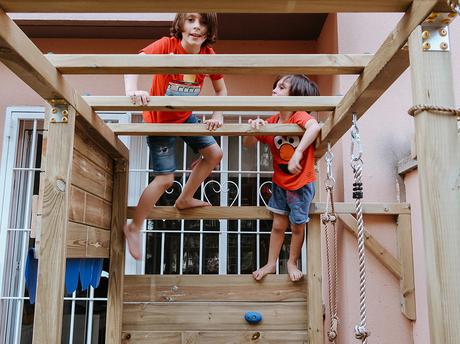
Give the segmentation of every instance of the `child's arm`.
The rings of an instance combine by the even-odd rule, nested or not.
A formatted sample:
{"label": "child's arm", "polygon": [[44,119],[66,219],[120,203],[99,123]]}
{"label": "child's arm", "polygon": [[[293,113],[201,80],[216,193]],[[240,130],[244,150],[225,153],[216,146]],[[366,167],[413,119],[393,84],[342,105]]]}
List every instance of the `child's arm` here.
{"label": "child's arm", "polygon": [[302,166],[300,165],[301,159],[302,161],[304,151],[312,144],[313,144],[317,137],[321,129],[321,128],[317,121],[312,118],[307,122],[305,127],[305,131],[300,142],[295,151],[288,164],[288,171],[294,174],[299,174],[302,170]]}
{"label": "child's arm", "polygon": [[[251,126],[253,129],[257,129],[257,130],[261,127],[259,126],[264,126],[268,122],[262,119],[258,118],[256,119],[249,119],[248,122]],[[257,142],[257,138],[254,136],[244,136],[243,141],[243,145],[246,147],[250,147],[254,146]]]}
{"label": "child's arm", "polygon": [[[207,120],[206,119],[203,123],[207,124],[207,129],[212,131],[222,126],[223,122],[223,118],[222,111],[215,111],[213,114],[211,119]],[[223,78],[216,80],[212,80],[212,83],[215,93],[216,96],[227,96],[227,89]]]}
{"label": "child's arm", "polygon": [[[125,94],[131,98],[131,102],[136,105],[136,104],[145,105],[149,102],[149,93],[138,88],[138,81],[139,75],[135,75],[131,74],[132,75],[124,75],[125,93]],[[144,53],[139,53],[142,54],[146,54]]]}

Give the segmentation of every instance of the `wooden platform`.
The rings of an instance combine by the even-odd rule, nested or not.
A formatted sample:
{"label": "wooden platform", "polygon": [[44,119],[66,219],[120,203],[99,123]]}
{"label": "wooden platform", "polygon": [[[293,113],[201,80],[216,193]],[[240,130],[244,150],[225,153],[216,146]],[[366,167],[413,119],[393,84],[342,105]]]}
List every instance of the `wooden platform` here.
{"label": "wooden platform", "polygon": [[[256,282],[251,275],[195,275],[169,276],[147,275],[145,276],[126,276],[124,283],[123,343],[166,343],[170,344],[181,343],[223,343],[308,343],[307,324],[308,324],[307,291],[307,279],[292,284],[287,275],[269,275],[261,282]],[[251,325],[244,320],[244,314],[249,311],[256,311],[262,314],[263,319],[258,325]]]}

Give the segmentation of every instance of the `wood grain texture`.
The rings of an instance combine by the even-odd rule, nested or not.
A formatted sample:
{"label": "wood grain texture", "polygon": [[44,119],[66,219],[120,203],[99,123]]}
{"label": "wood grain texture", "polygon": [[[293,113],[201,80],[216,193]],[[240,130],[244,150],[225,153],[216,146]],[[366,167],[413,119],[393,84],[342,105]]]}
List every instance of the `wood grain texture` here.
{"label": "wood grain texture", "polygon": [[221,301],[272,302],[278,302],[307,301],[307,283],[305,279],[294,284],[289,280],[288,275],[267,275],[262,282],[255,281],[252,275],[223,275],[219,276],[209,275],[194,276],[194,275],[171,276],[145,275],[141,276],[125,276],[124,298],[125,302],[196,302],[206,301],[211,302]]}
{"label": "wood grain texture", "polygon": [[293,74],[321,75],[340,74],[359,74],[364,68],[372,57],[372,55],[320,54],[228,54],[202,55],[144,55],[122,54],[49,54],[44,56],[63,74],[227,74],[270,74],[274,75]]}

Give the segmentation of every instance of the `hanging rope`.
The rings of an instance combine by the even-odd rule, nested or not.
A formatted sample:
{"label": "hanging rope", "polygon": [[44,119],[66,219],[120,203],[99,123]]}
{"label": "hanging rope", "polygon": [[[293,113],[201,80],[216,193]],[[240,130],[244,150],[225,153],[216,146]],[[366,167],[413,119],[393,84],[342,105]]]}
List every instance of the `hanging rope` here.
{"label": "hanging rope", "polygon": [[337,279],[338,274],[337,261],[337,245],[336,216],[333,195],[333,190],[335,183],[332,171],[332,162],[334,157],[329,142],[327,151],[325,158],[327,165],[327,177],[325,182],[325,186],[327,197],[325,213],[320,216],[325,229],[326,253],[327,262],[328,280],[329,302],[330,326],[328,333],[328,340],[334,344],[338,334],[337,297]]}
{"label": "hanging rope", "polygon": [[408,111],[408,115],[414,116],[421,112],[426,111],[431,111],[441,113],[445,113],[454,115],[458,117],[460,116],[460,109],[455,109],[455,108],[432,105],[428,105],[424,104],[422,105],[415,105],[411,107]]}
{"label": "hanging rope", "polygon": [[355,326],[355,338],[360,340],[365,344],[367,343],[367,338],[370,334],[366,327],[366,270],[365,263],[366,259],[365,252],[365,234],[361,201],[363,197],[363,189],[361,180],[362,174],[362,167],[363,163],[362,158],[362,149],[359,131],[357,125],[357,118],[356,113],[353,113],[353,120],[351,132],[352,141],[351,146],[351,166],[354,172],[353,197],[355,200],[356,212],[358,227],[358,254],[359,262],[360,288],[360,324]]}

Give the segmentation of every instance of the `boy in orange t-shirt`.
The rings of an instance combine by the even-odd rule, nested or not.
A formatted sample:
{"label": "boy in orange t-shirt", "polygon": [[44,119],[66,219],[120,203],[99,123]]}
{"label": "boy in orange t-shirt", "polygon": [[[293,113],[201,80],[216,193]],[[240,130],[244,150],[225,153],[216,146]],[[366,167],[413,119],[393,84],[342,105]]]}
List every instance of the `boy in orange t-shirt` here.
{"label": "boy in orange t-shirt", "polygon": [[[302,111],[293,112],[283,111],[265,121],[258,119],[248,121],[255,130],[267,123],[288,123],[297,124],[306,129],[303,136],[260,136],[244,138],[244,145],[248,147],[255,145],[258,140],[269,146],[273,156],[273,165],[274,173],[272,179],[272,194],[267,207],[273,214],[273,220],[267,264],[259,269],[253,272],[254,279],[260,280],[267,274],[275,272],[276,263],[284,240],[285,231],[290,226],[292,232],[289,259],[287,265],[289,276],[292,281],[298,281],[304,276],[298,268],[298,262],[304,237],[305,225],[309,220],[309,208],[315,193],[314,183],[316,179],[314,168],[314,142],[320,131],[320,127],[317,121],[306,112]],[[274,83],[272,96],[319,96],[317,85],[304,75],[288,75],[280,78]]]}
{"label": "boy in orange t-shirt", "polygon": [[[174,183],[174,173],[176,169],[176,137],[160,137],[148,136],[147,141],[150,152],[150,158],[153,163],[155,178],[146,188],[140,198],[131,223],[124,226],[124,233],[128,242],[128,247],[131,254],[135,259],[141,259],[140,240],[140,228],[148,213],[162,195]],[[141,50],[141,54],[214,54],[213,49],[208,45],[215,42],[217,29],[217,17],[215,13],[178,13],[175,18],[171,30],[171,37],[163,37]],[[202,157],[194,166],[190,176],[175,204],[175,208],[182,209],[209,206],[209,203],[193,198],[195,192],[203,181],[219,163],[223,154],[222,150],[212,136],[186,137],[182,138],[193,150],[200,153]],[[197,96],[200,92],[206,75],[202,74],[194,75],[169,75],[154,75],[150,93],[138,89],[138,75],[125,75],[125,85],[126,95],[131,97],[133,104],[147,105],[150,96]],[[146,111],[142,114],[146,123],[197,123],[200,121],[190,112],[175,112]],[[222,74],[210,75],[215,94],[219,96],[227,96],[227,91]],[[214,112],[212,117],[204,122],[210,131],[217,129],[223,124],[222,112]]]}

